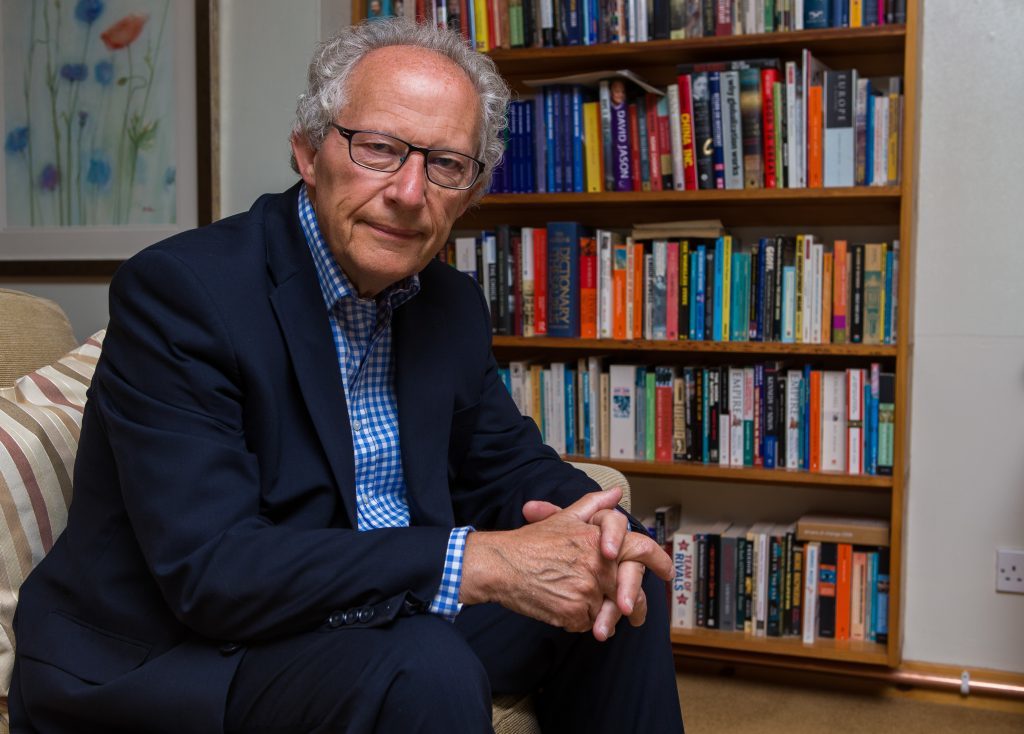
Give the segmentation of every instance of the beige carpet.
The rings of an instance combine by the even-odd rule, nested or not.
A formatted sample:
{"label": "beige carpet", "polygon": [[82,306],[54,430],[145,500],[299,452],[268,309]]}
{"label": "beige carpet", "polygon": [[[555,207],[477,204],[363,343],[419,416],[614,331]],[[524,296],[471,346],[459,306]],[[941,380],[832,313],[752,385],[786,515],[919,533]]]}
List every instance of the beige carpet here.
{"label": "beige carpet", "polygon": [[[774,682],[770,679],[727,676],[713,671],[681,672],[678,677],[681,702],[687,734],[858,734],[862,733],[879,734],[1024,734],[1024,706],[995,700],[957,703],[955,697],[928,692],[906,693],[880,689],[856,691],[809,686],[789,680]],[[946,699],[942,701],[928,701],[928,697]]]}

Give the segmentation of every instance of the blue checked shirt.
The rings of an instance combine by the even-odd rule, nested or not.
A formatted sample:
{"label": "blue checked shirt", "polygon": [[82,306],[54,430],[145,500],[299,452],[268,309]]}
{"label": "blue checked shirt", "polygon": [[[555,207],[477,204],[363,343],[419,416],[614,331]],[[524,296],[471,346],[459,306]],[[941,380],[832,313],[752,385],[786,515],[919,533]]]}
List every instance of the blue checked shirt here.
{"label": "blue checked shirt", "polygon": [[[411,522],[401,461],[397,406],[394,385],[391,322],[393,311],[415,295],[420,287],[418,276],[414,275],[387,288],[374,299],[361,299],[329,250],[321,233],[304,184],[299,193],[299,217],[305,237],[312,253],[336,348],[353,440],[356,488],[357,527],[359,531],[393,527],[407,527]],[[458,601],[466,536],[472,527],[462,527],[451,530],[441,584],[429,607],[430,611],[453,620],[463,606]]]}

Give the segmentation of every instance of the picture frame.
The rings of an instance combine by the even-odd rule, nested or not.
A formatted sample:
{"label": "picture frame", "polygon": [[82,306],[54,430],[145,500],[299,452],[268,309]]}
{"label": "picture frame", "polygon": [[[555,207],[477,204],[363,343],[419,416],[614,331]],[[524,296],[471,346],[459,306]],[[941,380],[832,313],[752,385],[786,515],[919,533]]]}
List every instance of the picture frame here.
{"label": "picture frame", "polygon": [[[210,156],[210,77],[196,64],[204,51],[211,60],[211,0],[100,0],[33,4],[31,12],[15,0],[0,0],[5,22],[1,50],[7,70],[0,95],[0,120],[4,120],[4,161],[0,168],[0,271],[29,272],[36,263],[40,272],[56,273],[89,262],[118,263],[152,243],[194,227],[210,216],[210,162],[200,163],[201,153]],[[26,57],[26,48],[11,41],[16,23],[22,21],[21,33],[28,38],[27,12],[41,13],[40,5],[55,16],[59,9],[64,17],[45,17],[50,26],[36,25],[36,34],[51,29],[80,33],[81,56],[52,60],[48,72],[57,85],[39,85],[40,74],[26,61],[20,70],[12,70],[15,53]],[[22,133],[17,124],[17,88],[9,77],[20,72],[21,78],[33,78],[33,95],[54,95],[47,127],[36,113],[38,158],[62,158],[72,173],[61,181],[60,168],[47,169],[40,159],[18,171],[11,159],[26,152],[32,132]],[[31,118],[29,102],[21,101],[22,117]],[[85,103],[88,85],[93,95],[88,110]],[[49,135],[58,141],[47,149]],[[165,112],[159,120],[154,110]],[[97,141],[107,141],[106,150]]]}

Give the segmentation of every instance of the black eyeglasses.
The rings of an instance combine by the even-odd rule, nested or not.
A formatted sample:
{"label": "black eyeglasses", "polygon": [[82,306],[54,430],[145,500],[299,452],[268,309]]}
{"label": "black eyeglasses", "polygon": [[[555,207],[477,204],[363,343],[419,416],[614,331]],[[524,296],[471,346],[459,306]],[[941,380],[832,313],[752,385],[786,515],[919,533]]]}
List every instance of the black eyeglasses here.
{"label": "black eyeglasses", "polygon": [[475,158],[454,151],[419,147],[395,137],[375,131],[353,130],[331,123],[341,136],[348,140],[351,160],[361,167],[380,172],[394,172],[399,170],[414,151],[423,154],[425,171],[428,180],[441,187],[460,190],[470,189],[478,179],[483,168],[483,163]]}

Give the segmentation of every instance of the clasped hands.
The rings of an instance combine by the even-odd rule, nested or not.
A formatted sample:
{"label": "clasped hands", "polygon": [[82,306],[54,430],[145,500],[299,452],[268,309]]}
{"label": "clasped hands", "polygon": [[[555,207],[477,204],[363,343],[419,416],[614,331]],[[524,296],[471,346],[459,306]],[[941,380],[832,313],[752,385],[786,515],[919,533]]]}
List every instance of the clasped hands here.
{"label": "clasped hands", "polygon": [[515,530],[471,533],[467,536],[460,600],[465,603],[496,602],[509,609],[572,632],[591,631],[599,642],[613,636],[617,622],[625,615],[633,626],[640,626],[646,618],[647,602],[641,584],[647,567],[664,580],[671,579],[671,560],[661,547],[647,535],[630,531],[627,516],[615,509],[622,493],[619,488],[590,493],[564,509],[543,501],[529,501],[522,507],[527,524]]}

